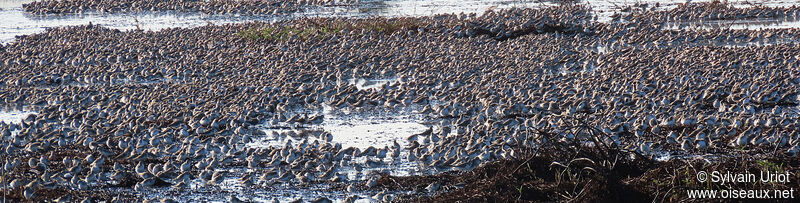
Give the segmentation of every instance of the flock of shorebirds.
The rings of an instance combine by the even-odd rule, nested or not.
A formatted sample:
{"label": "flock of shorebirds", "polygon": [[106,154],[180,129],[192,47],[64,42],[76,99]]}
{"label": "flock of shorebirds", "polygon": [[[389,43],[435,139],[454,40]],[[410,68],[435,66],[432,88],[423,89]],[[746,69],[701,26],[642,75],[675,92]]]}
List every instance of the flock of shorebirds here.
{"label": "flock of shorebirds", "polygon": [[[230,179],[247,188],[265,189],[277,184],[303,185],[341,182],[349,193],[362,193],[370,197],[349,196],[345,201],[366,198],[389,202],[394,197],[381,189],[376,175],[353,181],[344,171],[378,167],[392,161],[413,162],[429,170],[470,170],[491,160],[515,157],[519,149],[554,142],[585,142],[598,135],[601,142],[649,155],[659,152],[684,153],[773,153],[796,156],[800,149],[798,113],[800,78],[800,46],[795,42],[759,46],[725,47],[723,43],[800,39],[798,29],[764,30],[664,30],[654,16],[682,9],[700,13],[707,8],[726,13],[715,4],[688,4],[669,11],[643,12],[606,23],[593,22],[586,6],[576,6],[490,11],[482,15],[457,14],[394,20],[409,23],[390,33],[366,29],[341,30],[334,34],[307,38],[248,40],[236,34],[245,29],[268,27],[279,29],[348,22],[366,22],[373,19],[298,19],[271,24],[254,23],[124,32],[91,25],[49,29],[43,33],[22,37],[0,48],[0,104],[7,108],[27,108],[37,112],[16,123],[0,123],[2,170],[9,197],[32,200],[54,199],[60,201],[140,199],[148,192],[192,190],[192,185],[215,187]],[[307,125],[320,123],[326,117],[295,113],[303,109],[319,109],[324,104],[336,109],[372,108],[390,110],[415,106],[432,119],[430,129],[407,137],[408,145],[393,144],[387,147],[349,148],[330,142],[330,132],[296,133],[292,136],[313,136],[320,139],[255,150],[244,145],[265,134],[255,126],[265,124]],[[724,18],[787,17],[797,16],[798,8],[756,8],[731,10]],[[358,89],[345,81],[356,78],[383,78],[396,77],[399,82],[372,89]],[[243,166],[249,172],[235,175],[223,169]],[[426,192],[435,193],[440,187],[432,184]],[[331,202],[322,196],[313,202]],[[229,201],[241,201],[234,194]]]}
{"label": "flock of shorebirds", "polygon": [[260,14],[277,14],[295,12],[307,6],[354,5],[358,0],[301,0],[293,1],[271,0],[239,0],[235,1],[225,0],[191,0],[171,1],[149,0],[118,0],[112,1],[90,0],[46,0],[44,1],[35,1],[23,5],[24,10],[30,13],[37,14],[60,14],[94,12],[132,12],[155,11],[181,11],[198,12],[210,14],[245,14],[249,15]]}

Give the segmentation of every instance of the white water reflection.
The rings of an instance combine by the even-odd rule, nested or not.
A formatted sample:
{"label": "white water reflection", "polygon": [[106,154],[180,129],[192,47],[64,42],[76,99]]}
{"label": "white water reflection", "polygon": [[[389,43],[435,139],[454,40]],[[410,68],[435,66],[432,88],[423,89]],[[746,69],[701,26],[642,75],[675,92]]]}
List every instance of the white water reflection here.
{"label": "white water reflection", "polygon": [[370,1],[364,1],[356,7],[325,7],[316,9],[305,15],[316,16],[382,16],[397,17],[420,16],[430,16],[439,14],[462,13],[481,13],[487,10],[496,9],[502,9],[515,7],[520,8],[537,8],[558,5],[555,3],[538,0],[427,0],[423,1],[415,0],[399,0],[379,1],[374,0]]}
{"label": "white water reflection", "polygon": [[21,124],[19,123],[29,115],[37,113],[33,111],[17,110],[7,110],[9,111],[4,110],[0,110],[0,122]]}
{"label": "white water reflection", "polygon": [[383,87],[385,85],[391,85],[395,84],[399,81],[398,78],[378,79],[373,79],[360,78],[356,79],[348,79],[348,84],[355,85],[357,89],[361,90],[366,89],[379,89]]}
{"label": "white water reflection", "polygon": [[[582,5],[588,5],[596,16],[596,20],[603,22],[611,21],[611,15],[629,6],[638,5],[638,9],[655,10],[665,10],[674,8],[683,3],[692,2],[711,2],[715,0],[639,0],[635,1],[627,0],[594,0],[572,1],[548,0],[390,0],[386,1],[372,0],[364,0],[356,7],[326,7],[314,9],[303,14],[307,16],[337,16],[341,17],[356,16],[385,16],[394,17],[417,16],[430,16],[440,14],[476,13],[480,14],[487,10],[494,10],[512,8],[539,8],[558,5],[565,3],[572,3]],[[794,5],[798,2],[792,0],[768,0],[755,2],[746,0],[728,0],[727,2],[738,8],[761,6],[773,7]]]}
{"label": "white water reflection", "polygon": [[32,34],[43,32],[46,28],[68,26],[82,25],[90,23],[124,31],[137,29],[148,30],[159,30],[167,28],[180,27],[184,27],[188,28],[202,26],[209,24],[220,24],[252,21],[257,20],[269,20],[274,18],[267,16],[242,16],[220,15],[208,15],[196,13],[163,12],[159,13],[136,13],[104,14],[92,13],[57,16],[36,16],[29,14],[23,12],[21,8],[13,8],[13,9],[0,11],[0,18],[4,19],[0,25],[0,42],[4,43],[8,43],[14,40],[15,36]]}
{"label": "white water reflection", "polygon": [[425,131],[428,127],[419,123],[423,122],[421,115],[407,114],[392,114],[372,112],[374,114],[364,113],[355,113],[339,110],[334,110],[331,106],[324,105],[322,123],[298,126],[289,124],[282,124],[274,125],[266,124],[260,127],[267,134],[262,138],[256,140],[258,141],[247,145],[250,147],[257,147],[282,146],[287,142],[291,140],[292,144],[296,145],[300,143],[305,139],[310,143],[316,141],[323,143],[327,140],[320,139],[319,135],[323,133],[330,133],[332,138],[331,142],[341,144],[343,148],[351,147],[362,148],[374,147],[381,148],[393,145],[395,141],[402,146],[406,146],[407,142],[405,138],[411,135]]}

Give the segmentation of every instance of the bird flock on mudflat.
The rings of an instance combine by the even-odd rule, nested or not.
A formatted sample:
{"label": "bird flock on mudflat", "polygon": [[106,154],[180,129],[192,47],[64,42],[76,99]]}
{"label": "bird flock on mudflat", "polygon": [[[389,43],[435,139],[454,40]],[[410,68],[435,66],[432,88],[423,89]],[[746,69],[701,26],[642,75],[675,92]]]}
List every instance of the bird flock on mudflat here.
{"label": "bird flock on mudflat", "polygon": [[[21,38],[0,48],[0,104],[6,109],[27,109],[37,112],[16,123],[0,123],[0,151],[5,188],[11,197],[30,200],[85,201],[127,201],[152,198],[145,193],[183,194],[201,187],[217,188],[234,183],[247,189],[267,191],[277,185],[342,184],[346,191],[345,202],[360,199],[392,201],[392,191],[383,191],[378,176],[370,173],[354,179],[346,174],[397,162],[412,162],[429,171],[470,170],[492,160],[517,157],[519,150],[553,142],[581,142],[599,134],[601,142],[655,157],[656,153],[690,154],[769,153],[797,156],[800,149],[798,113],[800,78],[800,44],[790,39],[800,39],[799,29],[731,30],[672,30],[663,28],[670,20],[705,20],[797,17],[798,8],[739,8],[699,2],[664,11],[630,8],[630,12],[608,23],[594,22],[588,7],[577,5],[489,11],[481,15],[453,14],[424,17],[384,19],[388,25],[401,25],[390,31],[354,27],[311,36],[248,40],[237,33],[247,29],[288,30],[346,23],[366,23],[381,19],[297,19],[271,23],[260,22],[166,29],[158,31],[121,31],[90,25],[55,28]],[[381,109],[389,112],[413,107],[429,119],[427,130],[407,135],[407,139],[384,147],[345,147],[332,141],[329,131],[303,131],[303,125],[317,125],[327,118],[323,115],[299,113],[305,110],[319,110],[325,105],[335,109]],[[278,146],[253,149],[245,145],[263,136],[316,137]],[[360,89],[344,80],[398,78],[378,88]],[[294,126],[284,133],[265,133],[258,125]],[[423,193],[434,193],[443,189],[432,183]],[[762,46],[726,46],[764,41]],[[232,192],[229,202],[247,198]],[[330,202],[329,197],[314,197],[309,201]],[[245,168],[244,172],[231,172],[229,168]],[[589,126],[592,130],[581,130],[577,126]]]}
{"label": "bird flock on mudflat", "polygon": [[270,0],[189,0],[171,1],[149,0],[117,0],[113,1],[93,0],[43,0],[23,4],[23,8],[27,12],[35,14],[70,14],[94,12],[105,13],[165,11],[194,12],[199,12],[209,14],[234,14],[257,15],[290,13],[298,11],[305,7],[314,6],[339,6],[354,5],[359,2],[356,0],[300,0],[296,1]]}

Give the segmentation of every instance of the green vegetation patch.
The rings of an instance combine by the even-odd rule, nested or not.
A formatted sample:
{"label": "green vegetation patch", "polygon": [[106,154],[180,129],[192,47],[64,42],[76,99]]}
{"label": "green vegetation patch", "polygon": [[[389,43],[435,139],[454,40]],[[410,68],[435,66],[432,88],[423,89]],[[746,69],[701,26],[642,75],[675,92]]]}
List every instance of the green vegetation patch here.
{"label": "green vegetation patch", "polygon": [[364,31],[382,34],[390,34],[402,31],[418,29],[422,24],[420,20],[413,18],[372,18],[370,19],[353,20],[331,19],[305,19],[296,24],[291,25],[279,24],[269,24],[258,26],[252,26],[237,33],[237,36],[250,40],[283,41],[295,38],[306,40],[307,39],[322,38],[347,33],[351,31],[356,31],[360,33]]}

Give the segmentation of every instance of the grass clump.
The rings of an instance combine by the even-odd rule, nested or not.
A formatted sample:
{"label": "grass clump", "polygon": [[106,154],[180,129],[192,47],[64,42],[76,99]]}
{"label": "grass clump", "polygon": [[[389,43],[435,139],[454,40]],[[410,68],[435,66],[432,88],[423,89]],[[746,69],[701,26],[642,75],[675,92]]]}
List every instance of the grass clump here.
{"label": "grass clump", "polygon": [[762,170],[764,170],[772,172],[782,173],[784,172],[783,167],[783,163],[779,164],[772,162],[768,160],[761,160],[757,161],[758,165],[761,166]]}
{"label": "grass clump", "polygon": [[370,32],[389,35],[397,32],[409,30],[415,30],[421,26],[421,21],[413,18],[397,18],[393,19],[379,18],[374,18],[370,19],[353,20],[331,19],[308,19],[300,20],[291,25],[275,24],[260,26],[253,26],[238,32],[237,36],[250,40],[283,41],[295,38],[304,40],[332,36],[340,34],[345,34],[351,31],[357,31],[355,33]]}

